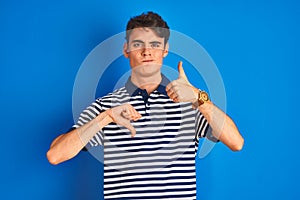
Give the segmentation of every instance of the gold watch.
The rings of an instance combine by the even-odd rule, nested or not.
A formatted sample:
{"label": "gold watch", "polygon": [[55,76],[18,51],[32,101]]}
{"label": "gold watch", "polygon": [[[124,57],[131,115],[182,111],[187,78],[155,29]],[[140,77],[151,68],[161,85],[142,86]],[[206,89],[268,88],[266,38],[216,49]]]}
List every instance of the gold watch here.
{"label": "gold watch", "polygon": [[199,106],[205,103],[206,102],[208,102],[210,100],[208,94],[204,91],[199,90],[198,95],[198,106]]}

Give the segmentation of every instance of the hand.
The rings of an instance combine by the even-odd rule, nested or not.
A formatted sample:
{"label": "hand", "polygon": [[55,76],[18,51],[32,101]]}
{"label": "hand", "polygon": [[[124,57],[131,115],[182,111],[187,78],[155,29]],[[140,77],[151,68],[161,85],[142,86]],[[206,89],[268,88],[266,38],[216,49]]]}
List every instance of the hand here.
{"label": "hand", "polygon": [[139,113],[134,109],[132,105],[128,104],[123,104],[123,105],[112,108],[106,111],[108,115],[112,118],[113,122],[114,122],[125,127],[130,130],[131,134],[132,138],[133,137],[136,135],[136,131],[135,129],[130,122],[131,120],[136,121],[142,117],[140,113]]}
{"label": "hand", "polygon": [[178,79],[173,81],[166,86],[166,90],[169,97],[175,102],[190,102],[194,103],[198,98],[198,89],[193,86],[188,80],[182,66],[182,62],[180,61],[178,64],[178,69],[179,75]]}

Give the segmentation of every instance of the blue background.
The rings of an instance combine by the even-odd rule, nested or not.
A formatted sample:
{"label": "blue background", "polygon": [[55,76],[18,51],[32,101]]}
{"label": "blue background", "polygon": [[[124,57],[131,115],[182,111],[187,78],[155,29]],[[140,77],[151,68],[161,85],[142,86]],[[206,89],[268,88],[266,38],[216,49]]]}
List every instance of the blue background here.
{"label": "blue background", "polygon": [[[245,146],[241,152],[233,153],[222,144],[218,144],[206,158],[197,160],[198,199],[214,200],[219,199],[243,200],[264,199],[300,199],[299,186],[300,175],[299,170],[299,104],[298,76],[299,70],[299,12],[300,6],[298,1],[286,0],[261,1],[207,0],[194,1],[148,0],[115,1],[105,2],[93,0],[87,1],[20,1],[13,0],[0,2],[0,61],[1,73],[0,81],[1,109],[1,188],[1,199],[54,199],[58,200],[101,199],[102,164],[88,153],[81,153],[72,160],[56,166],[49,165],[45,156],[51,142],[56,136],[65,131],[73,124],[72,111],[72,93],[76,74],[81,64],[90,51],[102,41],[113,35],[123,31],[129,17],[137,15],[144,11],[152,10],[161,14],[168,22],[170,27],[185,34],[198,41],[207,51],[215,62],[222,76],[226,88],[227,102],[227,112],[235,121],[245,139]],[[98,93],[105,93],[112,88],[106,87]],[[113,69],[106,74],[113,74]]]}

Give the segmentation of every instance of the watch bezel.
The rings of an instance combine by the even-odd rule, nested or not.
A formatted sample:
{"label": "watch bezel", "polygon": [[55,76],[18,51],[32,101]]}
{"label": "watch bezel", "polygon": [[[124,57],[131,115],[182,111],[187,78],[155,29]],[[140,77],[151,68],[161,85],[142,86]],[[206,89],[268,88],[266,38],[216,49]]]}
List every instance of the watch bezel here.
{"label": "watch bezel", "polygon": [[[205,103],[206,102],[208,102],[210,100],[209,97],[208,93],[204,91],[199,89],[198,98],[198,104],[199,106]],[[203,98],[203,94],[205,94],[206,98]]]}

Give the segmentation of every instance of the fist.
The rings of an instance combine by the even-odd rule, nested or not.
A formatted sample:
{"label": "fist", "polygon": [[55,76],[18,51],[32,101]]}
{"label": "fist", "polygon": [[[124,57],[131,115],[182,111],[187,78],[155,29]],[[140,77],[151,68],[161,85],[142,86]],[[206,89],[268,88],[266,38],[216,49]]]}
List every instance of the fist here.
{"label": "fist", "polygon": [[170,83],[166,86],[166,91],[169,97],[175,102],[190,102],[195,103],[193,102],[197,101],[198,95],[198,89],[196,88],[189,82],[187,77],[182,66],[182,62],[180,61],[178,64],[178,70],[179,74],[178,79],[175,80]]}
{"label": "fist", "polygon": [[136,131],[135,129],[130,122],[131,120],[136,121],[142,117],[140,113],[139,113],[134,109],[132,105],[128,104],[124,104],[110,109],[106,111],[108,115],[112,118],[113,122],[114,122],[125,127],[131,132],[131,136],[133,137],[136,135]]}

